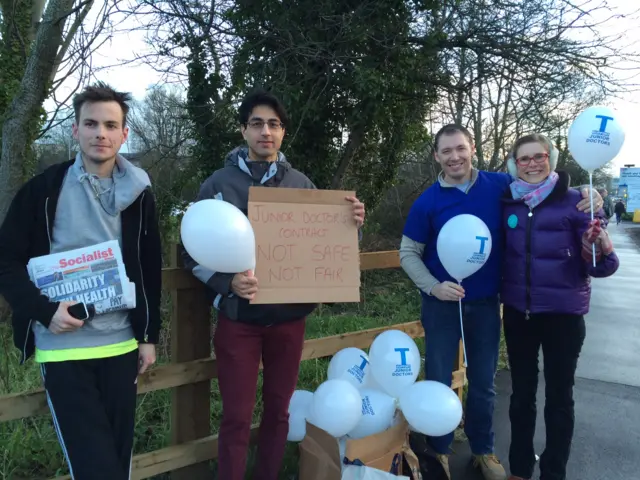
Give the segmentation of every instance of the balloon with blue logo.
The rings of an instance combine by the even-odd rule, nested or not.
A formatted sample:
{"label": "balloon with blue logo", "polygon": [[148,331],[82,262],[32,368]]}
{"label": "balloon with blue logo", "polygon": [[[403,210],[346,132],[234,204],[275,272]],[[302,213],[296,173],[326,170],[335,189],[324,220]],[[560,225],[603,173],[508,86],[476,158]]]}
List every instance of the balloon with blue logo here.
{"label": "balloon with blue logo", "polygon": [[[436,247],[439,260],[449,275],[461,284],[464,279],[474,274],[487,262],[492,250],[492,238],[490,230],[484,222],[476,216],[468,214],[460,214],[447,221],[438,234]],[[462,309],[462,302],[459,298],[459,309],[464,358],[464,366],[467,367],[466,343],[465,345]]]}
{"label": "balloon with blue logo", "polygon": [[341,350],[334,355],[331,360],[328,369],[328,380],[339,379],[347,381],[359,389],[363,387],[367,384],[370,375],[369,358],[367,354],[362,350],[354,347],[350,347]]}
{"label": "balloon with blue logo", "polygon": [[[624,143],[625,137],[624,129],[620,122],[619,116],[613,109],[603,106],[595,106],[586,109],[578,115],[569,128],[568,137],[568,147],[574,159],[584,170],[588,171],[591,191],[593,191],[593,172],[615,158],[619,153]],[[591,220],[594,218],[593,196],[591,196]],[[595,243],[592,247],[593,259],[593,266],[596,266],[595,253]]]}
{"label": "balloon with blue logo", "polygon": [[415,382],[419,373],[421,364],[421,357],[414,340],[405,333],[399,330],[388,330],[376,337],[371,346],[369,353],[369,358],[371,366],[371,372],[377,384],[389,395],[396,398],[409,386]]}
{"label": "balloon with blue logo", "polygon": [[568,131],[568,147],[574,159],[584,170],[591,172],[603,166],[615,158],[619,153],[624,143],[625,135],[623,128],[620,122],[619,117],[613,109],[603,106],[595,106],[586,109],[575,118]]}
{"label": "balloon with blue logo", "polygon": [[440,230],[437,240],[437,253],[441,263],[449,275],[459,283],[479,270],[486,262],[490,255],[492,247],[492,236],[487,226],[479,217],[468,214],[461,214],[450,219]]}
{"label": "balloon with blue logo", "polygon": [[359,439],[385,431],[392,426],[397,405],[397,400],[386,393],[378,390],[367,388],[362,388],[360,392],[362,399],[362,416],[355,428],[348,433],[348,436],[353,439]]}

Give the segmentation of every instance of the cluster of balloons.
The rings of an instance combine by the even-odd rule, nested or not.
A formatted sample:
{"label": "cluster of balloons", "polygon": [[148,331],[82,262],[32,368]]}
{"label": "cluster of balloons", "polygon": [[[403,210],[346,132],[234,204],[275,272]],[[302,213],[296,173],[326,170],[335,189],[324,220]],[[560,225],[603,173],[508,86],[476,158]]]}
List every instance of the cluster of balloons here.
{"label": "cluster of balloons", "polygon": [[319,386],[314,393],[302,390],[295,391],[290,401],[288,441],[300,441],[305,437],[307,421],[337,438],[345,437],[353,439],[359,439],[385,431],[394,425],[398,418],[396,414],[399,408],[413,430],[432,436],[440,436],[452,432],[460,423],[462,416],[462,406],[458,397],[452,389],[441,383],[430,381],[416,381],[421,367],[420,353],[413,339],[400,330],[387,330],[375,338],[368,355],[363,350],[356,348],[347,348],[340,351],[332,358],[328,370],[328,379]]}
{"label": "cluster of balloons", "polygon": [[183,216],[181,224],[181,239],[188,254],[199,264],[215,272],[226,273],[237,273],[255,270],[256,259],[255,254],[255,237],[253,229],[246,215],[232,204],[218,199],[207,199],[191,204]]}

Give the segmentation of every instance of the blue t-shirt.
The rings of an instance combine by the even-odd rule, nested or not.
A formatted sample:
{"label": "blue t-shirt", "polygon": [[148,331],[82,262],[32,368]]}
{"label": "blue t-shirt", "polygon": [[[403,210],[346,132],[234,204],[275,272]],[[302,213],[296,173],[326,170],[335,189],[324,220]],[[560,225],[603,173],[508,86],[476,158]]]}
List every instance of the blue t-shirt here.
{"label": "blue t-shirt", "polygon": [[511,183],[511,177],[505,173],[494,173],[479,171],[475,182],[466,193],[459,188],[442,186],[437,182],[427,189],[413,204],[406,222],[403,234],[414,241],[425,244],[423,262],[435,278],[440,282],[449,281],[457,283],[446,271],[440,262],[437,253],[437,240],[440,230],[449,219],[461,214],[472,214],[483,220],[491,232],[492,238],[492,249],[488,260],[477,272],[461,282],[466,292],[465,300],[475,300],[497,295],[500,289],[501,271],[501,256],[503,247],[501,199]]}

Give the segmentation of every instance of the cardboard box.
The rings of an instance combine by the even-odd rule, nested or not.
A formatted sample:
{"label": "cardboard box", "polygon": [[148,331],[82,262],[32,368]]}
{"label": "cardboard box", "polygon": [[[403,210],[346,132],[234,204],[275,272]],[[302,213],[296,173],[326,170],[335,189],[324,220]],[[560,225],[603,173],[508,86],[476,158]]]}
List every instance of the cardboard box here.
{"label": "cardboard box", "polygon": [[256,261],[255,276],[260,280],[260,289],[251,303],[256,304],[360,302],[360,290],[361,280],[358,229],[353,217],[353,205],[344,197],[355,196],[355,191],[345,191],[259,187],[249,187],[248,217],[254,231],[256,242]]}
{"label": "cardboard box", "polygon": [[[307,422],[306,427],[306,435],[300,444],[299,480],[341,480],[342,464],[339,449],[339,441],[323,430]],[[346,444],[346,450],[345,455],[350,461],[359,460],[366,466],[379,469],[386,472],[390,472],[394,458],[398,454],[403,455],[408,447],[409,426],[405,418],[401,417],[400,421],[394,426],[383,432],[360,439],[347,439]],[[401,461],[399,475],[403,474]]]}

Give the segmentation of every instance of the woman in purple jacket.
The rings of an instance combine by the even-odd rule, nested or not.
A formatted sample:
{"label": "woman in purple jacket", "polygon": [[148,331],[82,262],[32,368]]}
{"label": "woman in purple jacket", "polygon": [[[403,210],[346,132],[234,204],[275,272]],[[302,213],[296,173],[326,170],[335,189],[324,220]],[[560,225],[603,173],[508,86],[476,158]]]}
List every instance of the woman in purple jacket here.
{"label": "woman in purple jacket", "polygon": [[[507,163],[509,171],[514,179],[504,200],[505,248],[501,299],[504,306],[503,321],[512,379],[512,393],[510,406],[511,440],[509,459],[513,480],[531,479],[536,459],[533,442],[536,418],[536,395],[538,379],[538,352],[542,345],[546,387],[545,418],[547,443],[540,462],[541,480],[565,480],[574,426],[573,384],[578,359],[585,336],[584,315],[589,311],[590,295],[590,277],[608,277],[617,270],[619,262],[605,228],[604,213],[591,222],[589,216],[574,207],[580,200],[580,192],[569,187],[570,179],[566,172],[555,172],[558,152],[545,136],[534,134],[520,138],[515,144]],[[596,267],[592,264],[592,243],[596,245]]]}

